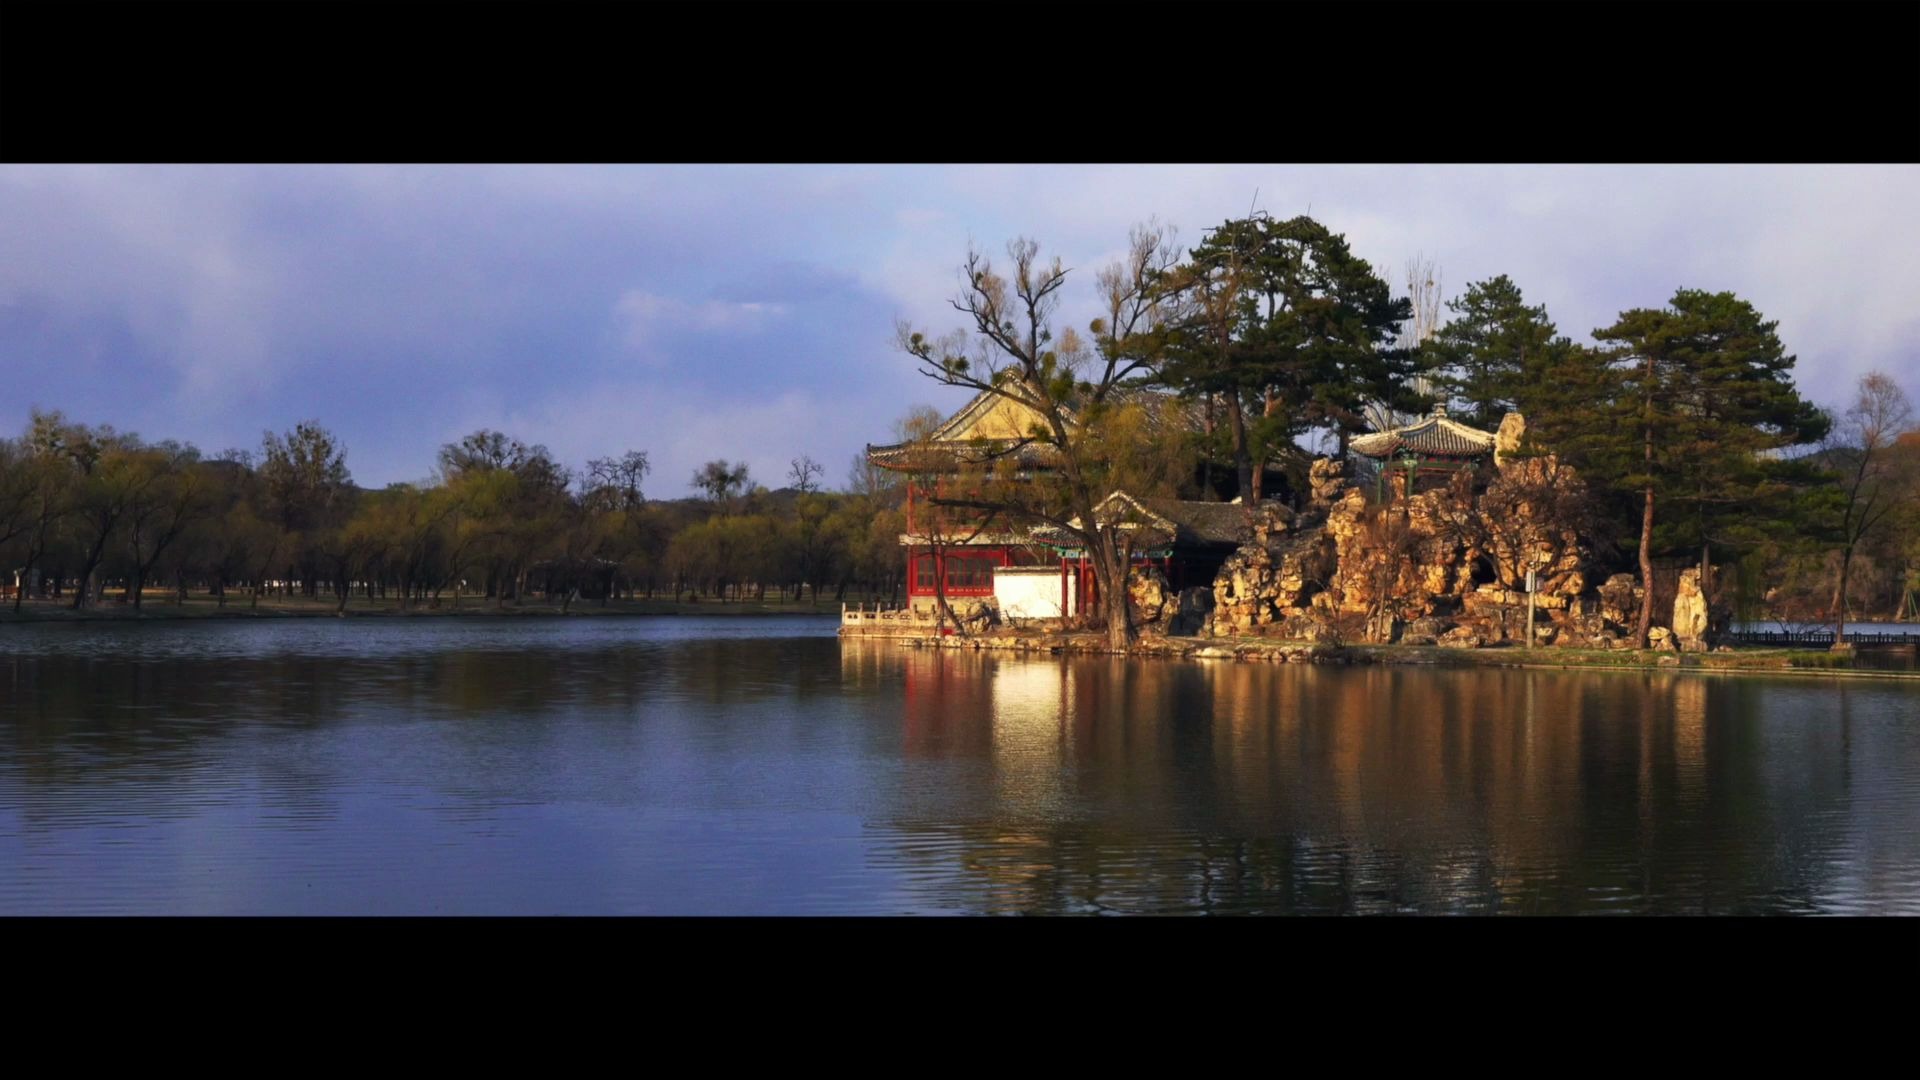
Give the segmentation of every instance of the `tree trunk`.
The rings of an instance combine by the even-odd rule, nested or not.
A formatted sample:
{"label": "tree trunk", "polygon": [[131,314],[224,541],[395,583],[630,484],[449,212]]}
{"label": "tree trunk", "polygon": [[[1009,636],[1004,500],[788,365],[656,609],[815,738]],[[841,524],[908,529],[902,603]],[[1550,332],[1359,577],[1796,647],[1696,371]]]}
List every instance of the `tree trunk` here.
{"label": "tree trunk", "polygon": [[1643,393],[1642,437],[1643,441],[1643,465],[1648,477],[1644,492],[1644,508],[1639,550],[1639,560],[1643,591],[1643,599],[1635,636],[1636,649],[1647,649],[1652,620],[1653,594],[1651,544],[1654,519],[1655,496],[1652,481],[1653,433],[1652,400],[1655,366],[1653,354],[1649,353],[1646,360]]}
{"label": "tree trunk", "polygon": [[1135,641],[1136,635],[1131,620],[1126,584],[1126,560],[1110,532],[1099,535],[1095,551],[1096,587],[1101,591],[1101,607],[1105,620],[1109,650],[1125,653]]}
{"label": "tree trunk", "polygon": [[1238,488],[1235,494],[1245,502],[1253,489],[1253,473],[1244,415],[1237,394],[1229,393],[1226,398],[1233,439],[1233,449]]}
{"label": "tree trunk", "polygon": [[22,611],[22,604],[27,591],[31,586],[33,568],[39,554],[38,549],[30,549],[25,565],[20,572],[19,583],[19,588],[16,592],[13,608],[16,615]]}
{"label": "tree trunk", "polygon": [[934,581],[937,609],[944,622],[952,624],[957,634],[963,637],[968,636],[965,628],[949,605],[946,594],[944,568],[944,550],[937,545],[932,548],[935,565]]}
{"label": "tree trunk", "polygon": [[1652,578],[1651,543],[1654,518],[1655,497],[1652,486],[1644,488],[1644,507],[1639,549],[1639,564],[1643,590],[1643,598],[1635,633],[1635,646],[1638,650],[1647,648],[1652,619],[1654,590]]}
{"label": "tree trunk", "polygon": [[1850,563],[1853,552],[1853,544],[1848,544],[1843,549],[1839,580],[1834,602],[1835,620],[1835,634],[1832,650],[1842,650],[1844,644],[1844,630],[1847,612],[1846,600]]}
{"label": "tree trunk", "polygon": [[103,533],[100,540],[88,553],[79,576],[79,586],[75,591],[71,607],[79,611],[87,597],[94,571],[99,565],[108,534]]}
{"label": "tree trunk", "polygon": [[1706,625],[1703,640],[1707,648],[1712,647],[1715,628],[1713,624],[1713,613],[1712,578],[1713,566],[1711,559],[1711,542],[1704,540],[1704,528],[1703,535],[1701,569],[1701,582],[1702,602],[1706,617]]}

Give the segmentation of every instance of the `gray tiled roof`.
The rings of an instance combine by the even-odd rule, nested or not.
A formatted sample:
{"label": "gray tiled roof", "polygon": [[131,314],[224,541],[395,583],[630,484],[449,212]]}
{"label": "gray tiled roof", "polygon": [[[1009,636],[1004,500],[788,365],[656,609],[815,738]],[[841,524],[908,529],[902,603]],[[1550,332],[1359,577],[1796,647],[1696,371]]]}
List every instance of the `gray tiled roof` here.
{"label": "gray tiled roof", "polygon": [[1493,452],[1495,435],[1455,421],[1446,416],[1443,408],[1437,408],[1434,413],[1414,423],[1389,431],[1366,435],[1353,439],[1349,447],[1356,453],[1379,459],[1388,459],[1401,452],[1462,458],[1479,457]]}
{"label": "gray tiled roof", "polygon": [[[1240,546],[1252,536],[1250,508],[1246,505],[1164,499],[1139,499],[1117,490],[1095,507],[1096,518],[1104,523],[1126,522],[1156,544],[1172,543],[1179,546]],[[1034,536],[1047,542],[1070,543],[1072,538],[1065,531],[1049,527],[1033,529]]]}
{"label": "gray tiled roof", "polygon": [[1177,539],[1182,542],[1241,545],[1251,538],[1252,511],[1249,506],[1237,503],[1202,502],[1164,499],[1140,500],[1146,508],[1173,522],[1178,530]]}
{"label": "gray tiled roof", "polygon": [[[867,458],[883,468],[943,470],[952,468],[963,462],[990,462],[1011,454],[1021,467],[1044,467],[1058,462],[1058,450],[1042,442],[1017,445],[1015,440],[955,440],[955,433],[965,429],[978,415],[997,404],[997,394],[982,390],[941,424],[922,445],[911,442],[866,446]],[[1191,402],[1163,392],[1132,388],[1115,388],[1108,399],[1114,403],[1136,405],[1145,412],[1149,426],[1158,429],[1174,426],[1200,430],[1200,410]]]}

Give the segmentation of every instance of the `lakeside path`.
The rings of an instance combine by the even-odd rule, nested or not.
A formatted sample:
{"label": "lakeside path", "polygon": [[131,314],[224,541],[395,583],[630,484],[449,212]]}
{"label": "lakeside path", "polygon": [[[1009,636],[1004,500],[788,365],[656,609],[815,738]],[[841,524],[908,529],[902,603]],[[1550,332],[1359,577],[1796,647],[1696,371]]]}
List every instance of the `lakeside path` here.
{"label": "lakeside path", "polygon": [[[1662,651],[1489,648],[1474,649],[1397,645],[1340,645],[1268,639],[1146,637],[1127,653],[1129,657],[1283,663],[1416,665],[1438,667],[1478,667],[1814,676],[1920,682],[1920,671],[1855,667],[1853,656],[1822,651],[1753,648],[1711,653],[1678,653]],[[890,641],[904,647],[985,650],[1054,655],[1114,655],[1102,633],[991,633],[967,635],[843,633],[843,637]]]}

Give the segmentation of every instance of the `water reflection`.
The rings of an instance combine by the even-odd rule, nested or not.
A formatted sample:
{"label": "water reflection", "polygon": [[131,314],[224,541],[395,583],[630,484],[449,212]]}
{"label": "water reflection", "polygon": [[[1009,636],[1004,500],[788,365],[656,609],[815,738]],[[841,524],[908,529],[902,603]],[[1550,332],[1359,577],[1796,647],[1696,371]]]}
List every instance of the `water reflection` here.
{"label": "water reflection", "polygon": [[[1903,686],[1644,674],[1010,660],[931,650],[903,655],[907,744],[991,765],[968,820],[906,804],[893,820],[875,825],[889,840],[881,850],[918,887],[966,910],[1166,912],[1653,912],[1916,911],[1916,737],[1913,693]],[[855,668],[873,661],[864,649],[845,654]],[[1873,747],[1860,745],[1862,704]]]}
{"label": "water reflection", "polygon": [[0,642],[0,904],[0,911],[880,913],[1920,912],[1920,711],[1907,685],[1686,675],[1037,659],[832,638],[830,620],[471,620],[423,624],[324,621],[123,627],[8,627]]}

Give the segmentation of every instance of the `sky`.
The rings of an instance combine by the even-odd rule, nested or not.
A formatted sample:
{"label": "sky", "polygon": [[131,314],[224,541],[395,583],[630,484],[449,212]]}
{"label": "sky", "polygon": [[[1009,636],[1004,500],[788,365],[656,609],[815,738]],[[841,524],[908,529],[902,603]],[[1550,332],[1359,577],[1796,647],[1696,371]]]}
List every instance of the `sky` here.
{"label": "sky", "polygon": [[355,482],[370,487],[429,478],[438,446],[484,427],[547,446],[566,465],[643,449],[651,459],[650,498],[686,496],[692,471],[711,459],[746,460],[756,481],[780,488],[795,456],[813,456],[838,486],[866,442],[891,442],[893,422],[916,403],[951,411],[968,396],[924,378],[894,344],[897,321],[938,334],[960,325],[949,307],[969,243],[993,255],[1024,235],[1071,268],[1061,323],[1082,328],[1094,316],[1094,275],[1123,252],[1130,226],[1151,219],[1173,225],[1189,246],[1208,228],[1256,207],[1282,217],[1309,212],[1393,280],[1416,255],[1436,262],[1449,299],[1470,283],[1506,273],[1576,341],[1629,308],[1661,306],[1680,287],[1734,291],[1778,323],[1804,395],[1840,406],[1861,374],[1882,369],[1920,398],[1920,166],[690,166],[86,166],[0,165],[0,432],[19,433],[36,407],[217,452],[315,418],[343,439]]}

